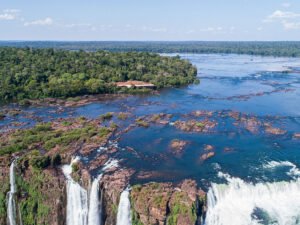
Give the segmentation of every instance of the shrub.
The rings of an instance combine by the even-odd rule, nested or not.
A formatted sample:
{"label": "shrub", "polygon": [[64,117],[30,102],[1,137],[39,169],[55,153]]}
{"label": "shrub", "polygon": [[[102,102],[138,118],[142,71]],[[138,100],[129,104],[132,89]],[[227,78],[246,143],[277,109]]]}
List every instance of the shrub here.
{"label": "shrub", "polygon": [[113,113],[109,112],[107,113],[102,115],[99,117],[103,120],[109,120],[113,117]]}
{"label": "shrub", "polygon": [[61,164],[61,158],[60,154],[56,154],[56,155],[52,157],[51,161],[51,165],[53,166],[57,166]]}
{"label": "shrub", "polygon": [[35,156],[30,159],[30,165],[34,167],[35,168],[39,169],[43,169],[49,166],[51,162],[51,160],[49,156]]}

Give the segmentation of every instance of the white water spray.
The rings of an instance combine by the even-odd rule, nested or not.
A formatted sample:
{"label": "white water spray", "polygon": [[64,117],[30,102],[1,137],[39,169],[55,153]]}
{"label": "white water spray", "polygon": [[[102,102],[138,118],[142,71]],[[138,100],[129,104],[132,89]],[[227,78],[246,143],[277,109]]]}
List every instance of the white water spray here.
{"label": "white water spray", "polygon": [[213,184],[207,195],[207,199],[208,209],[205,222],[205,225],[256,225],[260,224],[293,225],[300,224],[300,180],[298,179],[288,182],[260,183],[257,184],[247,183],[238,178],[233,178],[226,174],[219,173],[227,180],[228,184]]}
{"label": "white water spray", "polygon": [[89,208],[88,221],[88,225],[101,225],[102,219],[101,221],[102,211],[102,203],[103,202],[99,201],[99,183],[101,179],[104,172],[109,169],[113,167],[117,167],[118,165],[118,161],[116,160],[110,160],[104,164],[104,166],[101,171],[100,175],[95,179],[94,180],[92,184],[89,201]]}
{"label": "white water spray", "polygon": [[64,175],[67,179],[67,225],[87,225],[88,211],[88,200],[87,191],[84,189],[77,183],[73,180],[71,176],[72,170],[72,165],[77,162],[79,159],[78,157],[74,159],[73,159],[70,165],[66,165],[62,167]]}
{"label": "white water spray", "polygon": [[16,225],[16,206],[15,202],[14,195],[16,192],[15,178],[14,169],[15,165],[13,161],[10,167],[10,190],[8,194],[8,206],[7,210],[8,218],[9,225]]}
{"label": "white water spray", "polygon": [[101,225],[101,220],[102,208],[101,201],[99,201],[99,181],[101,180],[102,176],[102,174],[95,179],[94,180],[92,184],[90,195],[89,213],[88,216],[88,225]]}
{"label": "white water spray", "polygon": [[63,172],[67,180],[67,225],[101,225],[101,218],[102,208],[101,201],[99,201],[99,183],[101,179],[104,172],[109,169],[113,167],[118,167],[118,160],[110,160],[104,164],[104,166],[101,171],[100,175],[93,181],[90,193],[89,200],[89,205],[88,202],[88,194],[86,190],[73,180],[71,176],[72,170],[72,165],[78,161],[79,161],[79,157],[74,158],[71,163],[72,164],[63,166]]}
{"label": "white water spray", "polygon": [[117,225],[131,225],[131,215],[130,208],[131,210],[129,196],[130,195],[129,188],[127,188],[121,193],[120,200],[118,208],[117,221]]}

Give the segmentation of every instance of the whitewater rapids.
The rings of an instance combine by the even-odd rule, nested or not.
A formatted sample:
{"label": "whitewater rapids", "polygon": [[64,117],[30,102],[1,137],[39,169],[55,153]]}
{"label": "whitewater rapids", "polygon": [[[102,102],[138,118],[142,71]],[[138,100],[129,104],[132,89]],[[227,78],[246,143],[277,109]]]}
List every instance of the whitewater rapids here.
{"label": "whitewater rapids", "polygon": [[[254,184],[245,182],[239,178],[232,177],[227,174],[219,173],[219,175],[227,180],[227,184],[213,184],[207,195],[207,204],[208,208],[205,221],[205,225],[264,225],[268,224],[277,225],[295,225],[300,224],[300,179],[296,178],[288,182],[260,183]],[[292,167],[290,173],[295,174],[295,167],[290,164],[288,165]],[[276,166],[284,166],[281,162],[277,165],[272,164]]]}

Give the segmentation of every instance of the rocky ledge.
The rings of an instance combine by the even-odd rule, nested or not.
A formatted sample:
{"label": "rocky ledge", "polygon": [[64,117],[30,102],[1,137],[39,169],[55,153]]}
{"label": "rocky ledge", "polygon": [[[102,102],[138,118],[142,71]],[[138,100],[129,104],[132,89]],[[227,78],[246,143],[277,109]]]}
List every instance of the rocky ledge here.
{"label": "rocky ledge", "polygon": [[202,190],[197,188],[197,183],[193,180],[184,180],[183,182],[177,185],[170,183],[150,183],[142,185],[136,185],[132,187],[131,196],[133,223],[135,225],[139,224],[150,225],[155,225],[157,224],[162,225],[166,224],[173,225],[183,225],[181,224],[189,225],[200,224],[200,218],[205,210],[204,206],[205,204],[205,194]]}

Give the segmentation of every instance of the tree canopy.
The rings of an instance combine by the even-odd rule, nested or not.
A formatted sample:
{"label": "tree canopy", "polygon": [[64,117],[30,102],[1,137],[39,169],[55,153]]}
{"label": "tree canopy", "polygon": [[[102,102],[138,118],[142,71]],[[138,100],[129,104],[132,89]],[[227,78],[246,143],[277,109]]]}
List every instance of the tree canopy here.
{"label": "tree canopy", "polygon": [[271,42],[255,41],[230,41],[176,41],[172,42],[168,41],[140,41],[142,42],[134,41],[127,42],[117,41],[79,41],[75,42],[55,41],[57,42],[49,41],[30,41],[18,42],[8,41],[10,42],[0,41],[0,46],[26,47],[27,46],[37,48],[55,48],[73,50],[78,50],[80,49],[90,51],[105,50],[117,52],[125,52],[132,51],[145,52],[168,53],[213,53],[236,54],[243,54],[267,56],[300,57],[300,41],[275,41]]}
{"label": "tree canopy", "polygon": [[197,70],[191,63],[178,57],[167,57],[152,53],[140,52],[127,52],[121,53],[102,51],[91,52],[48,49],[14,48],[7,47],[1,47],[0,52],[0,102],[28,99],[35,99],[49,97],[70,97],[88,94],[110,93],[117,91],[114,82],[133,80],[138,80],[153,83],[159,88],[185,85],[194,82],[196,79]]}

